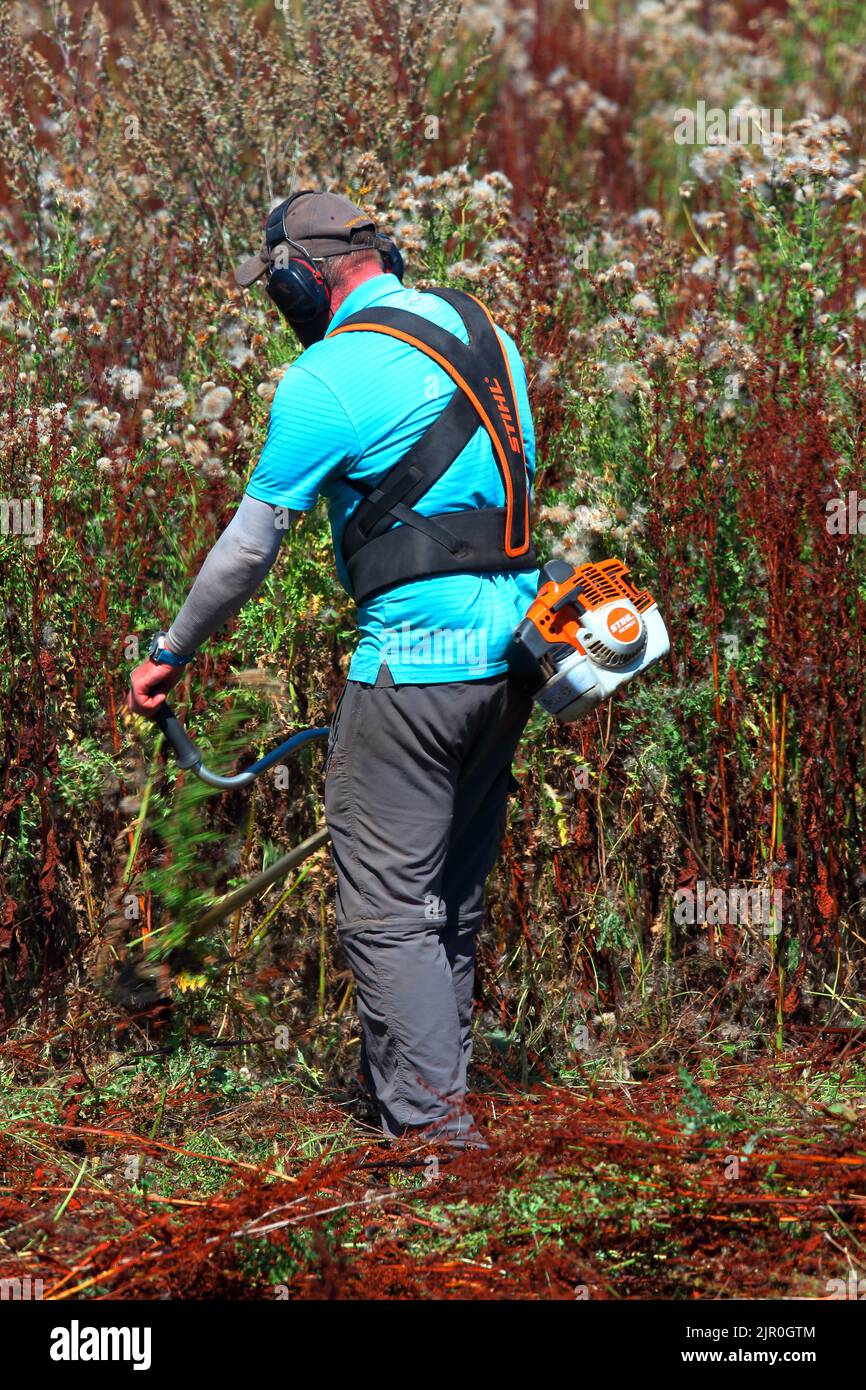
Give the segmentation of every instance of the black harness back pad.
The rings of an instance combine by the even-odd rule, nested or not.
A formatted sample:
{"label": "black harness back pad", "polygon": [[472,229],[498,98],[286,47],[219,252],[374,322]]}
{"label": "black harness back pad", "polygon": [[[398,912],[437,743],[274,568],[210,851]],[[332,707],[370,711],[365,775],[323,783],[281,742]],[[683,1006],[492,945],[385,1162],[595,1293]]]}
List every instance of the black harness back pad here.
{"label": "black harness back pad", "polygon": [[[529,522],[529,484],[516,400],[506,355],[488,313],[472,296],[450,289],[431,290],[458,311],[467,331],[469,344],[421,316],[399,309],[373,308],[355,313],[328,336],[351,331],[379,331],[406,341],[436,361],[454,380],[458,388],[438,418],[398,462],[374,485],[346,478],[364,498],[349,519],[340,547],[357,604],[391,587],[439,573],[521,571],[537,567]],[[505,488],[507,505],[424,516],[413,507],[445,473],[481,426],[488,431]]]}

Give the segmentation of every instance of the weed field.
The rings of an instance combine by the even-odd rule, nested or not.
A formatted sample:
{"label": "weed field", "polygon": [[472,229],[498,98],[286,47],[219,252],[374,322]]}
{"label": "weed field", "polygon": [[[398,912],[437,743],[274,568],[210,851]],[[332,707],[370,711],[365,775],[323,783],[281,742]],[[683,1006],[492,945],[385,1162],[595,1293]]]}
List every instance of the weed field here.
{"label": "weed field", "polygon": [[[832,1299],[866,1287],[866,363],[866,13],[858,0],[489,0],[252,0],[10,0],[0,6],[0,534],[3,642],[0,701],[0,1279],[39,1279],[43,1298]],[[264,442],[275,388],[300,347],[260,289],[239,290],[231,268],[256,245],[267,209],[292,188],[328,186],[367,208],[403,251],[407,284],[470,289],[514,337],[526,366],[537,439],[536,536],[542,558],[622,558],[657,599],[671,635],[671,656],[581,722],[559,726],[536,709],[518,753],[503,851],[489,884],[478,971],[472,1101],[491,1148],[443,1159],[416,1143],[384,1143],[362,1089],[351,973],[337,941],[328,850],[205,931],[205,910],[323,825],[324,752],[315,743],[252,790],[215,793],[175,767],[153,726],[125,709],[129,674],[177,612],[203,559],[236,508]],[[285,538],[279,563],[253,601],[205,647],[172,698],[214,769],[238,772],[296,729],[329,724],[354,648],[354,607],[334,573],[328,517],[319,505]]]}

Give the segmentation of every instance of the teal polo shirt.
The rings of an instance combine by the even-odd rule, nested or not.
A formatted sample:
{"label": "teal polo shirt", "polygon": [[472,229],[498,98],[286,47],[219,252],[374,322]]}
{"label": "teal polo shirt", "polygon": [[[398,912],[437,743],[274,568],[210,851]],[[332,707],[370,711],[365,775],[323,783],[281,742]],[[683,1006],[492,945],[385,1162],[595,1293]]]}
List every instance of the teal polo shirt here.
{"label": "teal polo shirt", "polygon": [[[371,332],[341,334],[310,346],[284,374],[273,398],[266,444],[248,484],[249,496],[270,504],[298,511],[310,510],[321,496],[327,500],[338,573],[348,591],[350,583],[339,551],[346,522],[362,498],[345,480],[354,477],[374,484],[408,451],[447,405],[456,387],[446,372],[421,351],[391,336]],[[517,574],[500,573],[439,575],[401,585],[358,606],[358,643],[348,672],[351,679],[373,683],[385,662],[396,684],[452,682],[486,678],[506,672],[505,651],[510,634],[526,612],[537,591],[538,570]],[[427,515],[505,504],[504,486],[488,434],[481,426],[449,469],[415,506]],[[329,328],[336,328],[355,312],[374,306],[396,307],[425,317],[467,342],[467,333],[457,312],[437,296],[405,288],[392,274],[380,274],[353,289],[336,312]],[[523,365],[511,337],[499,330],[511,368],[530,477],[534,471],[535,443]]]}

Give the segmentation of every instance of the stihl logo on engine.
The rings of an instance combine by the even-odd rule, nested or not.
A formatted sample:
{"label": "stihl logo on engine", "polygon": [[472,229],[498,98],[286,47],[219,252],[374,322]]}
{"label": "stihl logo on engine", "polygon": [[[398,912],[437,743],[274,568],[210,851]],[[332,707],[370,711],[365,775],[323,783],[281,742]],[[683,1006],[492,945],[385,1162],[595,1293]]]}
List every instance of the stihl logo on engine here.
{"label": "stihl logo on engine", "polygon": [[507,657],[510,674],[530,692],[538,705],[561,722],[570,723],[588,713],[669,652],[671,646],[664,622],[649,592],[636,590],[622,561],[611,559],[574,566],[562,558],[553,558],[543,567],[541,588],[509,642]]}
{"label": "stihl logo on engine", "polygon": [[627,643],[636,639],[640,633],[640,622],[634,613],[622,606],[614,609],[608,614],[607,624],[610,634],[620,642]]}
{"label": "stihl logo on engine", "polygon": [[497,378],[490,379],[485,376],[484,381],[489,387],[504,425],[511,449],[518,454],[521,449],[520,440],[515,428],[514,419],[507,403],[504,392]]}

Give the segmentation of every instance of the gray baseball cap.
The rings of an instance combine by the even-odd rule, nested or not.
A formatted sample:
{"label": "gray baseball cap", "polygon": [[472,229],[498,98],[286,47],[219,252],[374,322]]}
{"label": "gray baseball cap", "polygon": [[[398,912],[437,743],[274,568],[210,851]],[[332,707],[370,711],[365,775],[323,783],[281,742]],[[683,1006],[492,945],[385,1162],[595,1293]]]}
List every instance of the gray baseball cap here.
{"label": "gray baseball cap", "polygon": [[288,240],[301,248],[312,260],[343,254],[351,250],[376,246],[376,223],[347,198],[333,193],[305,190],[293,194],[273,209],[268,218],[264,240],[259,253],[243,261],[234,272],[237,285],[246,287],[266,273],[272,264],[274,247]]}

